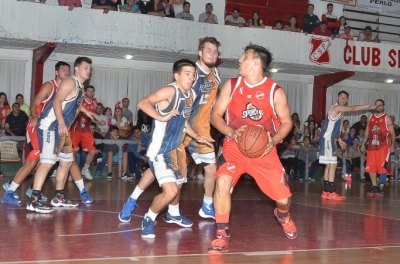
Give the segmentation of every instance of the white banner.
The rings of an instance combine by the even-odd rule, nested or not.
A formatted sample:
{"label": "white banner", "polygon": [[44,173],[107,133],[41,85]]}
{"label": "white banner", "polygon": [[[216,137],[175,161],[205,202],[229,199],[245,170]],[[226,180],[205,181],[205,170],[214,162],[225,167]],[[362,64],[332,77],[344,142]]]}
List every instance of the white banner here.
{"label": "white banner", "polygon": [[400,0],[357,0],[356,5],[357,8],[363,11],[381,13],[388,13],[389,15],[400,16]]}

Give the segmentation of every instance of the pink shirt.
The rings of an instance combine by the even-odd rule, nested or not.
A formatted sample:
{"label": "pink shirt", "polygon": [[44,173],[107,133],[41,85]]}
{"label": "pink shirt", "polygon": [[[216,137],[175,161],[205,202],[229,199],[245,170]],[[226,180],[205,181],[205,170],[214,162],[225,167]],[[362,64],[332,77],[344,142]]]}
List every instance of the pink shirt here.
{"label": "pink shirt", "polygon": [[59,6],[70,6],[75,5],[75,7],[82,7],[82,5],[81,0],[58,0]]}
{"label": "pink shirt", "polygon": [[341,39],[345,39],[353,41],[354,39],[352,35],[350,33],[347,37],[344,33],[342,33],[338,35],[338,38]]}

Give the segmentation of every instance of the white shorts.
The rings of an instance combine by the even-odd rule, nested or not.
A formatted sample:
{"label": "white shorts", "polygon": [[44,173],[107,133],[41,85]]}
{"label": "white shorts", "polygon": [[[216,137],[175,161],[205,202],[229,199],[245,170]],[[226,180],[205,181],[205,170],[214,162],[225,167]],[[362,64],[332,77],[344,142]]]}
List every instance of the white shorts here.
{"label": "white shorts", "polygon": [[[45,131],[39,129],[38,132],[39,142],[41,151],[40,156],[40,163],[46,163],[55,164],[58,160],[69,162],[73,162],[73,152],[65,152],[63,147],[58,156],[56,154],[60,146],[60,142],[70,142],[70,139],[60,139],[60,137],[56,131]],[[65,145],[61,143],[63,146]]]}
{"label": "white shorts", "polygon": [[216,163],[216,159],[215,152],[212,152],[203,154],[197,153],[192,153],[191,155],[196,164],[206,163],[207,164],[214,164]]}
{"label": "white shorts", "polygon": [[319,149],[320,147],[319,154],[319,163],[322,164],[337,164],[337,150],[336,143],[335,139],[327,138],[320,138],[319,143]]}

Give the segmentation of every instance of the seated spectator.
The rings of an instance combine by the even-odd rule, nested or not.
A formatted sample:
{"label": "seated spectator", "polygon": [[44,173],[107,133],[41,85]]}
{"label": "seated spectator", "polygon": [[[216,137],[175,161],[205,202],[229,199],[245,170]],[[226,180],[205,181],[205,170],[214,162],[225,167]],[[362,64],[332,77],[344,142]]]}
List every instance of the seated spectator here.
{"label": "seated spectator", "polygon": [[[342,178],[345,180],[349,180],[350,182],[351,176],[351,164],[350,159],[347,158],[345,159],[346,163],[345,174],[342,174]],[[342,168],[343,168],[343,151],[339,145],[337,145],[337,165],[338,163],[337,167]]]}
{"label": "seated spectator", "polygon": [[271,28],[274,30],[282,30],[284,26],[282,20],[280,19],[278,19],[275,23],[273,27]]}
{"label": "seated spectator", "polygon": [[138,5],[135,2],[135,0],[127,0],[126,3],[127,4],[122,5],[120,9],[121,12],[136,13],[141,13],[141,10],[140,10]]}
{"label": "seated spectator", "polygon": [[[305,171],[307,165],[309,168],[309,179],[312,179],[314,174],[318,171],[319,167],[319,162],[317,154],[319,149],[312,146],[311,145],[310,139],[307,135],[304,139],[303,143],[303,147],[302,147],[298,150],[298,154],[297,156],[298,162],[299,180],[301,181],[305,179]],[[304,163],[306,162],[306,157],[308,154],[308,164]]]}
{"label": "seated spectator", "polygon": [[359,140],[359,141],[360,146],[363,142],[365,134],[365,129],[361,128],[360,127],[357,137]]}
{"label": "seated spectator", "polygon": [[20,105],[17,103],[13,103],[12,108],[13,110],[11,114],[6,117],[5,124],[5,129],[6,135],[13,136],[25,136],[26,132],[26,128],[28,121],[28,117],[24,112],[20,110]]}
{"label": "seated spectator", "polygon": [[372,42],[380,43],[380,40],[377,35],[378,34],[372,33],[372,28],[370,26],[366,26],[364,31],[360,32],[359,37],[358,35],[357,41]]}
{"label": "seated spectator", "polygon": [[[106,153],[107,157],[107,165],[108,163],[107,169],[108,167],[107,179],[112,179],[112,170],[113,158],[118,152],[119,154],[119,147],[115,144],[104,144],[103,151]],[[126,180],[128,176],[127,173],[128,160],[128,156],[125,148],[123,148],[122,168],[123,172],[121,178],[122,179]],[[104,139],[109,139],[116,140],[120,138],[119,135],[119,130],[117,126],[111,126],[108,134],[106,135]]]}
{"label": "seated spectator", "polygon": [[171,0],[163,0],[161,1],[163,4],[166,16],[167,17],[175,18],[174,5],[172,0],[172,2],[171,4],[170,2]]}
{"label": "seated spectator", "polygon": [[123,115],[127,120],[129,125],[133,124],[133,113],[129,110],[130,100],[128,98],[124,98],[122,101],[122,107]]}
{"label": "seated spectator", "polygon": [[179,13],[176,14],[175,18],[180,19],[194,21],[194,18],[192,14],[190,14],[190,3],[186,1],[183,4],[183,11]]}
{"label": "seated spectator", "polygon": [[338,35],[338,32],[341,25],[339,21],[336,16],[332,14],[333,10],[333,5],[334,4],[331,3],[327,4],[327,13],[322,15],[321,19],[323,20],[321,21],[326,21],[327,23],[327,27],[334,35]]}
{"label": "seated spectator", "polygon": [[164,17],[166,16],[165,9],[163,3],[158,0],[150,0],[150,1],[146,3],[146,14],[148,15]]}
{"label": "seated spectator", "polygon": [[321,120],[319,124],[318,129],[321,133],[321,131],[324,125],[325,121],[325,119],[321,119]]}
{"label": "seated spectator", "polygon": [[144,133],[150,136],[152,127],[153,118],[148,115],[140,109],[139,108],[137,115],[137,120],[136,127],[140,128],[142,133]]}
{"label": "seated spectator", "polygon": [[111,124],[112,126],[116,126],[118,127],[119,135],[122,138],[126,138],[129,134],[130,129],[129,126],[128,121],[124,116],[123,118],[122,109],[120,108],[116,108],[114,111],[114,117],[112,120]]}
{"label": "seated spectator", "polygon": [[360,144],[359,140],[356,136],[352,142],[353,144],[347,148],[347,152],[346,159],[348,159],[349,160],[351,165],[350,170],[351,171],[355,171],[353,170],[357,167],[360,168],[360,159],[361,155]]}
{"label": "seated spectator", "polygon": [[225,17],[225,25],[236,26],[240,28],[247,26],[245,21],[243,17],[240,17],[240,8],[237,7],[233,8],[232,13],[232,14]]}
{"label": "seated spectator", "polygon": [[360,121],[357,122],[352,125],[352,127],[356,128],[356,134],[359,134],[359,130],[362,129],[365,131],[367,124],[367,117],[366,115],[362,115],[360,118]]}
{"label": "seated spectator", "polygon": [[348,120],[344,120],[342,126],[340,134],[340,138],[344,140],[345,142],[347,139],[347,135],[350,131],[349,125],[349,121]]}
{"label": "seated spectator", "polygon": [[76,7],[82,7],[82,5],[81,0],[58,0],[59,7],[60,6],[67,6],[69,7],[68,10],[71,11]]}
{"label": "seated spectator", "polygon": [[[98,129],[100,134],[104,137],[105,135],[108,131],[109,127],[107,118],[104,114],[103,116],[103,105],[102,103],[98,103],[96,107],[95,112],[97,115],[97,116],[96,120],[91,121],[96,125]],[[113,118],[110,118],[110,124],[112,119]]]}
{"label": "seated spectator", "polygon": [[16,97],[16,104],[17,102],[20,106],[20,110],[24,112],[25,112],[25,113],[29,118],[30,116],[30,109],[29,105],[25,104],[24,102],[24,98],[22,94],[17,94]]}
{"label": "seated spectator", "polygon": [[11,110],[11,109],[8,102],[7,97],[7,96],[4,92],[0,92],[0,104],[1,124],[0,129],[4,129],[6,120],[6,117],[10,114]]}
{"label": "seated spectator", "polygon": [[353,126],[351,129],[350,127],[350,131],[347,136],[346,143],[348,146],[352,146],[355,138],[357,138],[356,134],[356,130]]}
{"label": "seated spectator", "polygon": [[214,24],[218,24],[218,20],[216,15],[212,13],[213,9],[213,4],[211,3],[207,3],[205,7],[206,9],[206,11],[200,14],[199,17],[198,22],[201,22]]}
{"label": "seated spectator", "polygon": [[261,21],[260,15],[258,11],[254,11],[252,15],[252,18],[249,19],[248,23],[247,23],[249,27],[258,28],[265,28],[265,24],[264,26],[262,19]]}
{"label": "seated spectator", "polygon": [[309,121],[307,127],[304,131],[303,135],[303,139],[305,139],[307,136],[310,140],[310,144],[316,147],[318,147],[318,141],[320,133],[320,132],[316,127],[316,125],[314,121]]}
{"label": "seated spectator", "polygon": [[400,127],[396,124],[395,123],[395,118],[392,114],[390,117],[393,123],[395,134],[396,137],[400,136]]}
{"label": "seated spectator", "polygon": [[[346,18],[343,16],[342,15],[339,19],[340,24],[341,24],[338,31],[338,35],[339,35],[343,33],[345,33],[345,27],[348,26],[347,23]],[[350,30],[350,34],[352,35],[352,33]]]}
{"label": "seated spectator", "polygon": [[117,11],[117,8],[115,3],[111,0],[92,0],[92,4],[91,8],[94,9],[104,10],[103,11],[103,13],[106,14],[110,11]]}
{"label": "seated spectator", "polygon": [[288,136],[289,140],[293,135],[295,138],[297,143],[302,136],[302,132],[299,118],[298,113],[297,114],[296,112],[291,115],[293,124],[292,129]]}
{"label": "seated spectator", "polygon": [[333,39],[335,38],[334,34],[328,29],[327,28],[327,22],[325,21],[321,21],[320,24],[320,26],[315,28],[312,33],[313,34],[327,37],[331,37]]}
{"label": "seated spectator", "polygon": [[[103,113],[103,114],[107,119],[107,125],[109,129],[110,125],[111,127],[113,116],[112,117],[112,112],[111,108],[108,107],[104,108]],[[107,133],[108,131],[108,130],[107,128]]]}
{"label": "seated spectator", "polygon": [[345,30],[344,33],[339,34],[338,37],[340,39],[350,40],[353,41],[354,39],[354,38],[351,34],[351,30],[350,26],[345,26]]}
{"label": "seated spectator", "polygon": [[140,128],[136,127],[133,132],[133,134],[130,139],[136,142],[138,144],[132,144],[128,145],[128,154],[129,168],[130,174],[127,179],[134,179],[132,178],[140,179],[142,174],[148,166],[148,158],[144,155],[146,155],[148,145],[150,138],[149,136],[141,132]]}
{"label": "seated spectator", "polygon": [[141,0],[135,0],[136,5],[138,6],[141,11],[142,14],[146,14],[146,7],[145,3]]}
{"label": "seated spectator", "polygon": [[315,116],[311,114],[311,115],[308,116],[307,121],[305,121],[303,131],[304,131],[306,130],[308,126],[308,122],[313,121],[315,122]]}
{"label": "seated spectator", "polygon": [[297,32],[301,32],[301,30],[298,26],[298,21],[296,17],[297,16],[292,16],[288,19],[287,26],[286,24],[283,30],[288,31]]}
{"label": "seated spectator", "polygon": [[312,4],[308,4],[307,7],[307,15],[306,13],[303,17],[303,32],[307,34],[312,34],[313,30],[317,27],[319,26],[320,21],[318,17],[313,13],[314,9],[314,5]]}
{"label": "seated spectator", "polygon": [[284,142],[285,150],[281,153],[280,158],[283,167],[285,168],[286,174],[290,176],[291,178],[297,175],[297,165],[298,161],[297,156],[297,150],[301,147],[296,141],[296,139],[293,135],[288,142]]}

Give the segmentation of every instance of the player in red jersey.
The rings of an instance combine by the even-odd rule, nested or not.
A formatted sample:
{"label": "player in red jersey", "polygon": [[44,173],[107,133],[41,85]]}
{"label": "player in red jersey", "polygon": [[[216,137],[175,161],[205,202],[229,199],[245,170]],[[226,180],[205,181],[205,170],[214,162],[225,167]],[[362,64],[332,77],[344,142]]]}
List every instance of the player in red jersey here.
{"label": "player in red jersey", "polygon": [[[365,172],[368,172],[370,176],[373,187],[367,194],[369,196],[383,196],[383,186],[386,182],[387,175],[389,171],[387,169],[390,164],[389,159],[391,153],[395,152],[395,142],[396,138],[394,129],[394,125],[391,119],[384,111],[385,102],[381,99],[375,100],[375,112],[370,117],[366,128],[363,142],[361,147],[361,151],[364,151],[367,140],[368,140],[368,150],[366,160]],[[377,172],[379,175],[379,184],[377,181]]]}
{"label": "player in red jersey", "polygon": [[[94,146],[94,137],[90,130],[90,125],[92,121],[89,117],[87,117],[84,113],[80,112],[75,121],[71,129],[71,136],[72,144],[74,148],[74,155],[78,150],[80,145],[83,152],[88,152],[88,153],[84,167],[82,169],[81,174],[85,176],[87,180],[92,180],[93,178],[89,171],[89,167],[95,155],[96,149]],[[90,85],[84,88],[84,99],[82,105],[89,111],[94,113],[96,109],[97,105],[97,101],[94,97],[95,88]],[[71,169],[74,170],[79,165],[74,161]]]}
{"label": "player in red jersey", "polygon": [[[275,146],[285,138],[292,129],[292,120],[285,92],[272,80],[266,77],[264,73],[273,59],[271,53],[263,47],[255,45],[250,45],[245,48],[245,53],[239,61],[240,77],[226,81],[211,113],[211,123],[222,133],[226,135],[222,149],[221,164],[216,174],[216,187],[214,195],[214,205],[217,229],[216,234],[216,239],[212,241],[208,249],[208,254],[217,254],[229,252],[229,242],[230,238],[229,225],[229,219],[231,208],[231,191],[243,173],[248,173],[253,177],[262,191],[276,202],[277,207],[273,212],[282,226],[285,234],[290,239],[295,239],[297,235],[296,227],[290,216],[289,210],[291,201],[291,193],[284,170],[280,162]],[[267,148],[260,158],[248,158],[240,152],[237,145],[237,138],[247,125],[254,125],[261,126],[268,132],[269,142]],[[226,113],[225,121],[223,117]]]}

